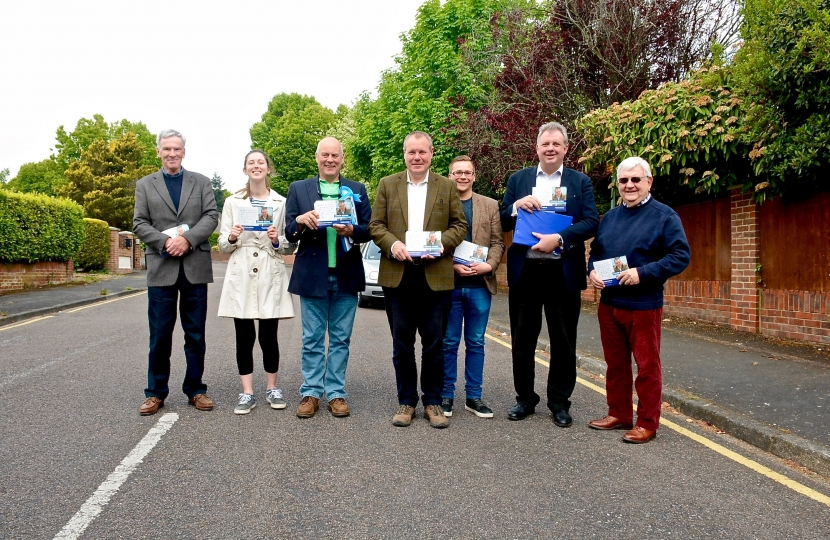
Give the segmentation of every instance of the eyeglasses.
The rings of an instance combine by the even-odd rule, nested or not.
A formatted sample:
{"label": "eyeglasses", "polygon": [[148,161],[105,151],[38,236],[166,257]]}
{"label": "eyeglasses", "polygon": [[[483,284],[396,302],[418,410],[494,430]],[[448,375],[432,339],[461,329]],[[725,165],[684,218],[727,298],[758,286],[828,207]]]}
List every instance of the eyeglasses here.
{"label": "eyeglasses", "polygon": [[633,184],[639,184],[640,182],[649,177],[632,177],[628,178],[622,177],[624,178],[618,178],[618,182],[620,185],[624,185],[628,183],[629,179]]}
{"label": "eyeglasses", "polygon": [[464,171],[458,170],[451,173],[454,176],[471,176],[469,177],[475,176],[475,172],[473,171]]}

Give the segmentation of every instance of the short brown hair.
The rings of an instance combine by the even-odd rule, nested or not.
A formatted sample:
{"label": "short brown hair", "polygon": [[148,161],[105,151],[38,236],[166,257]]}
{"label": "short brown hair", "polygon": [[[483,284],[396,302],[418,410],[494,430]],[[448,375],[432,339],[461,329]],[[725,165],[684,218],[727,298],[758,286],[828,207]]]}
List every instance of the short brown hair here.
{"label": "short brown hair", "polygon": [[457,162],[459,162],[466,161],[471,163],[475,173],[476,165],[474,161],[470,156],[466,155],[459,155],[452,160],[449,165],[449,169],[452,169],[452,165]]}

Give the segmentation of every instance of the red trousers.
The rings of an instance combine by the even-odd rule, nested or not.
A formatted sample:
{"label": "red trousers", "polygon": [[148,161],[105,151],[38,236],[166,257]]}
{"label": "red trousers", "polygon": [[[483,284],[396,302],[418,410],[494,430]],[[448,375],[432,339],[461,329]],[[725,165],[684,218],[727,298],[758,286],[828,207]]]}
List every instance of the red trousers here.
{"label": "red trousers", "polygon": [[[600,303],[598,310],[598,318],[604,355],[607,363],[606,383],[607,401],[610,415],[630,423],[633,419],[632,384],[636,390],[638,398],[637,420],[636,425],[649,430],[658,430],[662,400],[662,371],[660,355],[662,308],[651,310],[631,310],[616,308]],[[631,360],[632,354],[638,369],[636,380],[634,380]]]}

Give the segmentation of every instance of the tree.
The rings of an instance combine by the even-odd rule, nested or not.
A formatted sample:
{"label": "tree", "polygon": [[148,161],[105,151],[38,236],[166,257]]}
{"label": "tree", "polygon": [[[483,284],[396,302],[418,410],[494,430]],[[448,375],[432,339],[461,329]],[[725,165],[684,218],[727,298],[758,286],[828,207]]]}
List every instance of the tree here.
{"label": "tree", "polygon": [[216,171],[211,179],[211,183],[218,211],[221,216],[224,203],[227,197],[231,196],[231,194],[228,190],[224,189],[224,183]]}
{"label": "tree", "polygon": [[161,167],[155,149],[155,137],[142,122],[133,123],[125,119],[108,124],[101,115],[95,114],[92,119],[81,118],[77,123],[75,128],[71,133],[67,133],[63,126],[59,126],[56,133],[56,143],[55,148],[58,152],[51,157],[59,166],[61,171],[67,170],[72,162],[80,160],[83,151],[90,147],[92,143],[99,140],[108,142],[119,138],[126,133],[134,133],[142,149],[140,157],[140,164]]}
{"label": "tree", "polygon": [[318,103],[314,97],[294,93],[290,94],[282,93],[273,97],[260,122],[255,123],[250,130],[252,148],[260,148],[270,157],[274,165],[273,177],[271,182],[272,188],[281,194],[286,195],[291,182],[304,179],[317,174],[318,169],[314,155],[319,141],[325,137],[338,118],[334,112]]}
{"label": "tree", "polygon": [[7,183],[7,188],[14,191],[26,193],[39,193],[55,197],[57,189],[66,184],[66,179],[59,167],[52,159],[46,159],[37,163],[28,163],[21,166],[16,176]]}
{"label": "tree", "polygon": [[[538,127],[547,121],[558,120],[572,131],[578,119],[590,110],[637,97],[643,91],[681,78],[708,55],[710,43],[733,43],[739,17],[734,0],[620,0],[613,2],[598,2],[586,0],[564,0],[546,4],[537,9],[508,11],[492,24],[492,49],[485,54],[502,66],[494,80],[495,91],[486,105],[469,116],[459,130],[459,145],[481,162],[478,181],[489,183],[494,195],[500,195],[510,171],[535,163],[534,144]],[[567,166],[576,167],[581,147],[579,133],[573,132]],[[466,51],[471,63],[478,61],[474,51]]]}
{"label": "tree", "polygon": [[7,168],[0,170],[0,189],[5,188],[7,183],[10,172],[8,168]]}
{"label": "tree", "polygon": [[354,137],[346,142],[349,149],[351,167],[373,187],[382,177],[402,168],[402,141],[409,132],[416,130],[426,131],[433,137],[436,151],[432,169],[443,171],[457,152],[457,137],[454,128],[467,114],[483,105],[492,91],[493,62],[467,63],[461,50],[483,51],[489,49],[491,37],[489,22],[494,13],[513,7],[532,5],[529,0],[428,0],[418,10],[415,27],[402,37],[402,53],[395,58],[396,66],[382,74],[376,99],[372,100],[368,94],[363,94],[354,107]]}
{"label": "tree", "polygon": [[146,149],[143,144],[133,132],[127,132],[111,141],[95,140],[82,152],[79,160],[71,162],[65,174],[69,183],[57,190],[57,194],[73,200],[83,206],[85,216],[105,221],[112,226],[127,229],[132,228],[135,186],[137,180],[157,170],[157,166],[141,163]]}

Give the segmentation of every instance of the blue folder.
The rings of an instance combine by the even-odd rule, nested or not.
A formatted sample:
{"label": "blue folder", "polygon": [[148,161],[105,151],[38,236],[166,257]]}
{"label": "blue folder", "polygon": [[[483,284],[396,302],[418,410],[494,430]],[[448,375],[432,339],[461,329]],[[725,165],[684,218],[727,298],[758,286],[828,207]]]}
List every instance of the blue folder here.
{"label": "blue folder", "polygon": [[573,216],[547,211],[537,211],[529,212],[520,208],[517,215],[517,219],[514,232],[513,243],[528,246],[532,246],[538,243],[539,239],[533,236],[532,232],[536,232],[542,234],[551,234],[558,233],[572,224]]}

